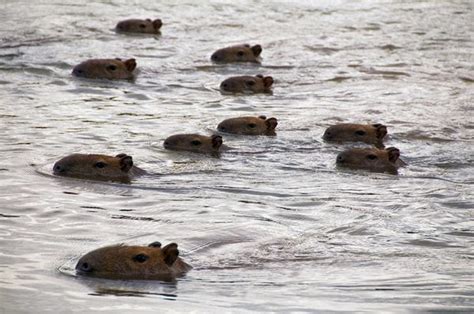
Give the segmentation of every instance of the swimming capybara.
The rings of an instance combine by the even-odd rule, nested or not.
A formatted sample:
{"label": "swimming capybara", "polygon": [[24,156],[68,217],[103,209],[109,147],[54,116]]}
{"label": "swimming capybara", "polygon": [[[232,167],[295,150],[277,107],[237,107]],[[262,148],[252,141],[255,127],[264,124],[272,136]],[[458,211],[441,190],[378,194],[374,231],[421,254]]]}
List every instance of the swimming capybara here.
{"label": "swimming capybara", "polygon": [[74,76],[94,79],[108,79],[112,80],[125,79],[131,79],[134,77],[133,72],[137,65],[135,59],[130,59],[123,61],[117,58],[118,59],[90,59],[83,62],[79,64],[74,67],[72,73]]}
{"label": "swimming capybara", "polygon": [[220,85],[220,89],[225,92],[238,93],[267,93],[272,92],[270,88],[275,80],[270,76],[265,77],[262,75],[257,75],[255,76],[237,76],[228,78],[223,81]]}
{"label": "swimming capybara", "polygon": [[129,182],[133,177],[145,174],[146,171],[138,167],[134,166],[132,157],[125,154],[118,154],[117,157],[97,154],[72,154],[61,159],[54,164],[53,169],[53,173],[56,175],[80,178],[107,181]]}
{"label": "swimming capybara", "polygon": [[266,116],[260,116],[256,117],[250,116],[240,117],[227,119],[221,122],[217,127],[218,131],[228,133],[244,135],[267,135],[272,136],[276,135],[275,129],[278,124],[277,119],[272,117],[267,119]]}
{"label": "swimming capybara", "polygon": [[353,169],[362,169],[374,172],[386,172],[392,174],[397,174],[400,166],[404,165],[404,162],[399,159],[400,155],[399,149],[392,147],[384,149],[372,148],[356,148],[350,149],[338,154],[336,161],[337,166],[350,168]]}
{"label": "swimming capybara", "polygon": [[363,142],[369,144],[374,144],[379,148],[383,148],[383,141],[387,133],[387,126],[380,124],[358,124],[345,123],[341,124],[337,124],[327,128],[323,136],[323,139],[330,142]]}
{"label": "swimming capybara", "polygon": [[163,144],[165,149],[191,151],[191,152],[211,154],[217,154],[222,145],[223,141],[221,136],[217,135],[207,136],[196,134],[177,134],[166,138]]}
{"label": "swimming capybara", "polygon": [[116,26],[116,31],[118,32],[135,33],[139,33],[156,34],[160,33],[160,28],[162,27],[162,23],[161,19],[156,19],[152,21],[151,19],[128,19],[119,22]]}
{"label": "swimming capybara", "polygon": [[257,63],[261,61],[259,57],[262,51],[262,47],[259,45],[250,46],[249,44],[242,44],[240,45],[236,45],[223,48],[216,51],[211,55],[211,59],[213,62],[220,63],[245,62],[252,62]]}
{"label": "swimming capybara", "polygon": [[83,275],[101,278],[110,279],[139,280],[163,280],[170,281],[179,276],[183,275],[192,268],[179,257],[178,245],[175,242],[162,247],[160,242],[154,242],[147,246],[137,246],[117,245],[100,248],[90,252],[80,258],[75,268],[78,275]]}

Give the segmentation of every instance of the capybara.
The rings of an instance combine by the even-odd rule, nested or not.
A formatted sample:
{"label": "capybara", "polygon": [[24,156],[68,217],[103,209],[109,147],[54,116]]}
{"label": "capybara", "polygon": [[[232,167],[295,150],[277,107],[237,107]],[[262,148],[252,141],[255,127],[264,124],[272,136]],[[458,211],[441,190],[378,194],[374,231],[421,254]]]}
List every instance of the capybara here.
{"label": "capybara", "polygon": [[238,93],[267,93],[271,92],[271,87],[274,81],[271,76],[255,75],[257,76],[237,76],[228,78],[223,81],[220,85],[220,89],[225,92]]}
{"label": "capybara", "polygon": [[134,165],[132,157],[125,154],[118,154],[116,157],[112,156],[96,154],[72,154],[65,157],[56,162],[53,167],[53,173],[56,175],[80,178],[107,181],[129,182],[133,177],[145,174],[146,171]]}
{"label": "capybara", "polygon": [[217,154],[222,145],[223,141],[221,136],[217,135],[207,136],[196,134],[177,134],[166,138],[163,144],[165,149],[189,151],[199,153],[213,154]]}
{"label": "capybara", "polygon": [[72,73],[74,76],[94,79],[108,79],[112,80],[125,79],[131,79],[134,77],[133,72],[137,65],[135,59],[130,59],[123,61],[117,58],[118,59],[90,59],[83,62],[79,64],[74,67]]}
{"label": "capybara", "polygon": [[387,127],[382,124],[358,124],[345,123],[333,125],[327,128],[323,136],[323,139],[329,142],[362,142],[375,145],[379,148],[383,148],[383,141],[387,133]]}
{"label": "capybara", "polygon": [[161,19],[156,19],[152,21],[151,19],[128,19],[119,22],[116,26],[116,32],[135,33],[160,34],[160,28],[162,27],[162,23]]}
{"label": "capybara", "polygon": [[242,44],[240,45],[236,45],[223,48],[216,51],[211,55],[211,59],[213,62],[220,63],[245,62],[252,62],[257,63],[261,61],[259,57],[262,51],[261,45],[257,45],[251,46],[248,44]]}
{"label": "capybara", "polygon": [[137,246],[117,245],[100,248],[90,252],[80,258],[75,268],[78,275],[83,275],[108,279],[137,280],[161,280],[170,281],[188,272],[192,267],[186,263],[179,257],[178,245],[175,242],[162,247],[160,242],[154,242],[147,246]]}
{"label": "capybara", "polygon": [[266,118],[266,116],[260,116],[256,117],[250,116],[240,117],[227,119],[221,122],[217,127],[218,131],[228,133],[244,135],[267,135],[272,136],[276,135],[275,129],[278,123],[276,118]]}
{"label": "capybara", "polygon": [[384,149],[372,148],[356,148],[350,149],[338,154],[336,161],[337,166],[350,168],[353,169],[362,169],[374,172],[386,172],[392,174],[397,174],[400,166],[404,165],[404,162],[399,159],[400,155],[399,149],[392,147]]}

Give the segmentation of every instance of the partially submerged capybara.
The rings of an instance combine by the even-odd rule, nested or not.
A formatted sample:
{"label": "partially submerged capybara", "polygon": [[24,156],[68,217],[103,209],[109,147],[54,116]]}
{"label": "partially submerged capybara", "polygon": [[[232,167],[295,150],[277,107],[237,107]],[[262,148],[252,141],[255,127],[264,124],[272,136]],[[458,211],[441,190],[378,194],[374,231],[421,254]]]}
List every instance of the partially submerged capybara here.
{"label": "partially submerged capybara", "polygon": [[259,62],[260,58],[259,57],[262,51],[262,47],[259,45],[250,46],[249,44],[242,44],[240,45],[236,45],[223,48],[216,51],[211,55],[211,59],[213,62],[220,63],[245,62]]}
{"label": "partially submerged capybara", "polygon": [[112,80],[123,79],[131,79],[134,77],[133,72],[137,65],[135,59],[130,59],[123,61],[117,58],[118,59],[90,59],[83,62],[79,64],[74,67],[72,73],[74,76],[87,78],[98,79],[108,79]]}
{"label": "partially submerged capybara", "polygon": [[179,257],[178,245],[175,242],[162,247],[160,242],[154,242],[147,246],[137,246],[117,245],[100,248],[90,252],[80,258],[75,268],[78,275],[83,275],[101,278],[110,279],[139,280],[164,280],[169,281],[174,279],[175,277],[183,275],[192,268]]}
{"label": "partially submerged capybara", "polygon": [[165,149],[176,150],[181,150],[194,152],[201,153],[214,154],[218,153],[222,145],[223,141],[221,136],[217,135],[207,136],[196,134],[177,134],[166,138],[163,144]]}
{"label": "partially submerged capybara", "polygon": [[119,154],[115,156],[102,155],[98,154],[72,154],[61,159],[54,164],[53,169],[53,173],[56,175],[80,178],[107,181],[129,182],[133,177],[145,174],[146,171],[138,167],[134,166],[132,157],[125,154]]}
{"label": "partially submerged capybara", "polygon": [[363,142],[369,144],[373,144],[380,148],[384,147],[383,146],[383,141],[387,133],[387,126],[380,124],[358,124],[345,123],[341,124],[337,124],[327,128],[323,136],[323,139],[330,142]]}
{"label": "partially submerged capybara", "polygon": [[139,33],[156,34],[160,33],[160,28],[162,27],[162,23],[161,19],[156,19],[152,21],[151,19],[128,19],[119,22],[116,26],[116,31],[118,32],[135,33]]}
{"label": "partially submerged capybara", "polygon": [[260,116],[256,117],[250,116],[240,117],[227,119],[221,122],[217,127],[218,131],[228,133],[244,135],[268,135],[272,136],[276,135],[275,129],[278,124],[277,119],[272,117],[267,119],[266,116]]}
{"label": "partially submerged capybara", "polygon": [[385,149],[371,148],[356,148],[350,149],[338,154],[336,161],[337,166],[350,168],[353,169],[362,169],[374,172],[385,172],[393,174],[397,174],[398,170],[397,169],[405,164],[402,160],[399,159],[400,155],[400,151],[396,148],[390,147]]}
{"label": "partially submerged capybara", "polygon": [[271,87],[274,81],[271,76],[264,77],[263,75],[257,75],[255,76],[237,76],[228,78],[223,81],[220,85],[220,89],[225,92],[238,93],[266,93],[271,92]]}

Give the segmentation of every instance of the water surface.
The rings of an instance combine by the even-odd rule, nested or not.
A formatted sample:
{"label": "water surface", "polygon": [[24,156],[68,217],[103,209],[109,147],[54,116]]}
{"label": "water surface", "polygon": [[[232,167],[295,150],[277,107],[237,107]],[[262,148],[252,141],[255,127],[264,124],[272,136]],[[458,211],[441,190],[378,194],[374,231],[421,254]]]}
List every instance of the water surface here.
{"label": "water surface", "polygon": [[[474,206],[473,196],[474,76],[474,5],[468,1],[198,1],[24,1],[2,1],[0,15],[0,148],[2,156],[0,190],[0,309],[4,312],[123,312],[190,311],[209,312],[254,311],[296,312],[316,311],[473,312]],[[77,278],[72,270],[79,257],[90,250],[115,243],[146,244],[155,241],[178,242],[183,258],[195,268],[174,283],[92,280]],[[321,138],[326,127],[339,122],[386,123],[391,134],[386,146],[397,146],[408,164],[397,176],[335,169],[335,156],[347,146],[324,143]],[[219,158],[165,151],[161,143],[169,134],[191,132],[211,134],[222,119],[242,115],[264,115],[278,118],[277,137],[254,137],[224,136],[224,143],[234,148]],[[136,164],[154,174],[136,179],[129,185],[61,178],[50,175],[53,162],[73,152],[133,155]],[[72,67],[87,58],[136,57],[139,71],[135,82],[118,82],[74,79],[70,74]],[[230,75],[272,75],[275,81],[272,95],[223,95],[217,90],[219,83]],[[208,57],[218,48],[244,42],[263,45],[262,64],[212,65]],[[112,31],[118,20],[133,17],[161,18],[164,23],[161,36],[128,36]]]}

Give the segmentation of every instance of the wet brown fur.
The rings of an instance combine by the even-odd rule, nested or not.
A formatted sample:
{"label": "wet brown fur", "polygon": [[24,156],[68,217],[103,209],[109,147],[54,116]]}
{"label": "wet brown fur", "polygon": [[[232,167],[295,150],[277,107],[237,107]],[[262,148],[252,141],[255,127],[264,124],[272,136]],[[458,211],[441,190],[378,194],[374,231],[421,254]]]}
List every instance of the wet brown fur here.
{"label": "wet brown fur", "polygon": [[357,148],[349,149],[337,155],[336,164],[341,167],[345,167],[353,169],[362,169],[374,172],[386,172],[392,174],[398,174],[398,168],[405,164],[399,159],[400,155],[400,151],[396,148],[390,147],[385,149],[371,148]]}
{"label": "wet brown fur", "polygon": [[74,67],[72,73],[74,76],[94,79],[108,79],[112,80],[127,79],[133,79],[133,72],[137,65],[135,59],[130,59],[123,61],[120,59],[89,59],[79,64]]}
{"label": "wet brown fur", "polygon": [[141,175],[146,173],[144,170],[133,165],[133,161],[132,157],[125,154],[120,154],[116,156],[112,156],[96,154],[72,154],[61,159],[54,164],[53,169],[54,174],[64,176],[105,181],[111,181],[128,182],[135,176]]}
{"label": "wet brown fur", "polygon": [[175,150],[189,151],[198,153],[213,154],[218,153],[222,145],[223,141],[221,136],[217,135],[207,136],[196,134],[177,134],[169,137],[165,140],[163,144],[166,149]]}
{"label": "wet brown fur", "polygon": [[220,84],[220,89],[225,92],[238,93],[267,93],[271,92],[271,87],[274,81],[271,76],[264,77],[263,75],[258,75],[254,76],[237,76],[228,78]]}
{"label": "wet brown fur", "polygon": [[128,19],[119,22],[116,26],[116,32],[136,33],[159,34],[162,26],[162,22],[159,18],[152,21],[151,19]]}
{"label": "wet brown fur", "polygon": [[249,116],[240,117],[227,119],[221,122],[217,127],[218,131],[228,133],[244,135],[268,135],[272,136],[276,135],[275,129],[278,123],[276,118],[266,118],[266,116],[261,116],[255,117]]}
{"label": "wet brown fur", "polygon": [[239,45],[236,45],[223,48],[216,51],[212,54],[211,59],[213,62],[220,63],[243,62],[260,62],[259,57],[262,51],[262,47],[259,45],[250,46],[249,44],[243,44]]}
{"label": "wet brown fur", "polygon": [[78,275],[83,275],[102,278],[111,279],[146,280],[173,280],[175,277],[183,275],[192,268],[179,257],[178,245],[174,243],[169,244],[162,248],[160,242],[155,242],[147,246],[134,246],[118,245],[105,247],[94,250],[81,257],[76,266],[76,271]]}
{"label": "wet brown fur", "polygon": [[387,133],[387,126],[380,124],[358,124],[344,123],[342,124],[337,124],[327,128],[323,136],[323,140],[330,142],[362,142],[375,145],[379,148],[383,148],[383,141]]}

